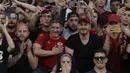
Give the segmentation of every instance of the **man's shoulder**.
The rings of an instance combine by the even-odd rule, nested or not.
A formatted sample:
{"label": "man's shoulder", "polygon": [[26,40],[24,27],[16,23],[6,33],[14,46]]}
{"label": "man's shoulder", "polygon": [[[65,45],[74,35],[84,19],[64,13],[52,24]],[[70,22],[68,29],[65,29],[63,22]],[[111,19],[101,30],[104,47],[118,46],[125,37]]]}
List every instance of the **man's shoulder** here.
{"label": "man's shoulder", "polygon": [[77,34],[73,34],[68,38],[73,38],[74,39],[78,37],[79,35],[79,33],[75,33]]}

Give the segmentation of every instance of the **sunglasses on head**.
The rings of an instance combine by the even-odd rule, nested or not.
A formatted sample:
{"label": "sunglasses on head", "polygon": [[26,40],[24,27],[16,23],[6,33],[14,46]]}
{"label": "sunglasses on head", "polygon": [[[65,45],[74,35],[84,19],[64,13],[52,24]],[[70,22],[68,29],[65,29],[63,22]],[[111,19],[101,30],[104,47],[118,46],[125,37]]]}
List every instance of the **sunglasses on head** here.
{"label": "sunglasses on head", "polygon": [[95,60],[100,60],[98,59],[103,60],[107,57],[100,56],[102,57],[94,57]]}

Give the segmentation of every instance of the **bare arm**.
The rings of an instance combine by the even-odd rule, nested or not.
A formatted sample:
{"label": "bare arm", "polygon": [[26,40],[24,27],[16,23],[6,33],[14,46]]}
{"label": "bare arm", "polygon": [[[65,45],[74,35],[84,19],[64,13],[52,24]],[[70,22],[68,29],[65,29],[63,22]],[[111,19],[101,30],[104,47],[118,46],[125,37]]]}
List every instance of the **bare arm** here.
{"label": "bare arm", "polygon": [[73,57],[73,53],[75,51],[70,48],[66,46],[65,47],[65,52],[66,52],[72,55]]}
{"label": "bare arm", "polygon": [[41,49],[41,45],[40,45],[36,43],[34,43],[33,47],[34,51],[34,55],[39,56],[41,57],[46,56],[56,55],[63,52],[63,48],[56,48],[56,46],[53,47],[51,51]]}
{"label": "bare arm", "polygon": [[8,18],[6,16],[6,23],[3,25],[1,24],[3,32],[4,32],[6,38],[9,45],[8,49],[7,49],[9,53],[13,51],[15,47],[14,44],[14,43],[7,30],[6,27],[8,23]]}
{"label": "bare arm", "polygon": [[21,53],[17,54],[17,55],[13,57],[14,56],[10,55],[7,63],[8,68],[9,68],[18,62],[19,59],[21,58],[22,54]]}
{"label": "bare arm", "polygon": [[24,15],[27,19],[29,21],[31,21],[31,18],[28,13],[27,13],[19,7],[16,8],[16,13],[20,13]]}
{"label": "bare arm", "polygon": [[106,50],[107,54],[109,54],[110,48],[110,38],[107,34],[104,42],[103,48]]}
{"label": "bare arm", "polygon": [[38,64],[38,57],[32,54],[32,52],[30,52],[27,54],[30,65],[32,68],[32,69],[36,69]]}
{"label": "bare arm", "polygon": [[32,69],[36,69],[38,64],[38,58],[34,55],[33,54],[31,48],[32,50],[32,43],[30,39],[28,39],[25,43],[27,46],[27,54],[30,65],[32,68]]}
{"label": "bare arm", "polygon": [[126,27],[121,24],[122,25],[121,28],[122,30],[125,34],[126,35],[129,37],[130,37],[130,30]]}
{"label": "bare arm", "polygon": [[37,11],[37,7],[33,6],[33,5],[21,2],[17,0],[12,0],[19,5],[20,5],[34,12]]}
{"label": "bare arm", "polygon": [[8,67],[10,67],[16,64],[21,57],[22,57],[24,50],[24,42],[22,42],[20,46],[20,52],[18,54],[14,56],[10,56],[8,60],[8,61],[7,65],[8,63]]}

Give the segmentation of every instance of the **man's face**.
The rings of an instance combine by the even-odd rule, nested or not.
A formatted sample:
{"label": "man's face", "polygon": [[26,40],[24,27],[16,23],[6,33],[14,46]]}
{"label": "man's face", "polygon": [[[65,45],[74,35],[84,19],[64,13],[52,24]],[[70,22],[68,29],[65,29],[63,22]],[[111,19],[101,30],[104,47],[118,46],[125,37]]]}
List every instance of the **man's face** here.
{"label": "man's face", "polygon": [[112,12],[116,13],[117,11],[120,7],[120,2],[119,1],[115,1],[110,4],[110,8]]}
{"label": "man's face", "polygon": [[130,11],[125,11],[121,17],[121,23],[126,26],[130,24]]}
{"label": "man's face", "polygon": [[51,12],[47,13],[45,13],[41,15],[40,20],[40,24],[43,24],[45,26],[49,26],[49,24],[52,18]]}
{"label": "man's face", "polygon": [[61,27],[60,23],[53,23],[50,27],[50,33],[53,37],[57,37],[60,36],[61,30],[62,32],[62,25]]}
{"label": "man's face", "polygon": [[102,7],[104,7],[106,3],[106,0],[96,0],[96,2],[97,6]]}
{"label": "man's face", "polygon": [[73,31],[76,31],[77,29],[77,27],[79,19],[78,17],[72,17],[68,19],[68,24],[67,24],[69,29]]}
{"label": "man's face", "polygon": [[89,31],[91,27],[91,24],[89,23],[87,23],[83,21],[82,22],[78,24],[77,28],[78,28],[80,34],[84,35],[88,34]]}
{"label": "man's face", "polygon": [[16,30],[16,35],[20,41],[25,41],[25,40],[29,35],[29,31],[27,26],[23,24],[22,24],[18,25],[18,26]]}
{"label": "man's face", "polygon": [[101,69],[102,69],[106,66],[107,60],[106,55],[104,53],[99,52],[95,53],[94,58],[94,60],[93,58],[96,68]]}

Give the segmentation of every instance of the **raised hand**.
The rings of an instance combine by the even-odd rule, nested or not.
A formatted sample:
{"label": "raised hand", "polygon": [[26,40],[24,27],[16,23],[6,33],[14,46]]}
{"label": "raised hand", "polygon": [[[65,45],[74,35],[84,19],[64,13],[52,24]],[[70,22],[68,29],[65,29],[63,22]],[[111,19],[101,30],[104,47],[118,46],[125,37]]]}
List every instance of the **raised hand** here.
{"label": "raised hand", "polygon": [[27,48],[27,53],[30,52],[31,52],[32,45],[32,41],[29,39],[25,42],[26,50]]}
{"label": "raised hand", "polygon": [[128,44],[126,50],[129,54],[130,52],[130,44]]}
{"label": "raised hand", "polygon": [[64,63],[62,67],[62,73],[70,73],[71,69],[70,65],[68,63]]}
{"label": "raised hand", "polygon": [[55,55],[59,54],[63,52],[63,48],[58,48],[56,44],[52,49],[53,54]]}

